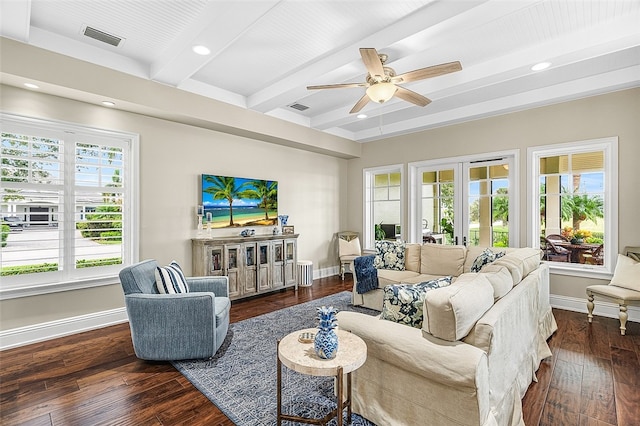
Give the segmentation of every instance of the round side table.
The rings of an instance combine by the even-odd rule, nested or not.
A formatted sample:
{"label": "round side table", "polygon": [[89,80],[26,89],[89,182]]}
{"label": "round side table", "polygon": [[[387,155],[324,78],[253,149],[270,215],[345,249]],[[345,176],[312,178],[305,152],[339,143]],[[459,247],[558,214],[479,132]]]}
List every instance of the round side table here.
{"label": "round side table", "polygon": [[[307,343],[299,342],[298,337],[303,333],[316,333],[318,329],[312,328],[293,332],[286,336],[278,342],[277,373],[277,424],[281,425],[282,420],[288,420],[311,424],[317,424],[324,425],[335,416],[338,426],[342,426],[342,411],[347,407],[347,421],[351,424],[351,373],[364,364],[367,354],[367,348],[365,342],[359,337],[349,332],[342,330],[336,330],[338,338],[338,350],[335,358],[328,360],[318,357],[314,349],[313,342]],[[293,371],[312,376],[336,376],[336,408],[321,419],[311,419],[282,413],[282,364]],[[347,375],[347,397],[344,402],[343,374]]]}

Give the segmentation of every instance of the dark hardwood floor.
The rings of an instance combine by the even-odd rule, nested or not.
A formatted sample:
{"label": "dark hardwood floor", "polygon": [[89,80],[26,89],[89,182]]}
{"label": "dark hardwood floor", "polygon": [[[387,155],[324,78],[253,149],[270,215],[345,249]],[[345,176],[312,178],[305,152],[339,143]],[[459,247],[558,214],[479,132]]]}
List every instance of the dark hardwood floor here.
{"label": "dark hardwood floor", "polygon": [[[143,362],[134,356],[127,323],[0,352],[0,425],[91,425],[108,424],[131,425],[234,425],[224,415],[167,362]],[[539,381],[531,385],[523,401],[525,425],[576,425],[581,426],[640,425],[640,323],[628,323],[627,336],[620,336],[617,320],[599,317],[589,326],[585,314],[554,310],[560,330],[549,340],[554,356],[543,362],[537,375]],[[286,291],[250,300],[233,303],[230,319],[234,322],[352,288],[352,282],[348,277],[343,283],[338,276],[314,281],[312,287]]]}

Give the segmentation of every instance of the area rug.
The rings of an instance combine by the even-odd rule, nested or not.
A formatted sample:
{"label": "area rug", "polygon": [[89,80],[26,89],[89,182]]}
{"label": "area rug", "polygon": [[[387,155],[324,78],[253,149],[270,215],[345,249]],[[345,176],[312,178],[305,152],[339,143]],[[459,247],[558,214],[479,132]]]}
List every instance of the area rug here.
{"label": "area rug", "polygon": [[[379,312],[351,305],[351,293],[347,291],[231,324],[226,338],[215,357],[210,360],[177,361],[172,364],[198,389],[238,426],[271,426],[276,424],[277,416],[276,348],[277,340],[296,330],[317,326],[316,307],[332,306],[339,311],[348,310],[374,315]],[[282,397],[284,413],[314,418],[320,418],[336,407],[332,378],[309,376],[294,372],[283,366],[282,371]],[[352,420],[354,426],[376,426],[354,413]],[[292,422],[282,422],[286,425],[299,424]],[[329,425],[338,423],[333,419]]]}

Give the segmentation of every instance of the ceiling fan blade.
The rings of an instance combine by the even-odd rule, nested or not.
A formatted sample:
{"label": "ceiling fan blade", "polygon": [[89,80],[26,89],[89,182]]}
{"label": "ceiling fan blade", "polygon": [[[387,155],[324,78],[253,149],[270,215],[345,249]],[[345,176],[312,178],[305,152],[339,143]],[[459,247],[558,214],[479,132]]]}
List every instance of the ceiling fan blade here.
{"label": "ceiling fan blade", "polygon": [[354,106],[349,113],[351,113],[350,114],[359,112],[370,100],[368,96],[368,95],[365,94]]}
{"label": "ceiling fan blade", "polygon": [[431,100],[413,91],[407,89],[403,87],[397,86],[397,90],[395,96],[399,98],[414,104],[420,106],[424,107],[431,102]]}
{"label": "ceiling fan blade", "polygon": [[372,76],[377,76],[384,77],[385,75],[383,65],[377,52],[375,48],[360,48],[360,54],[368,72]]}
{"label": "ceiling fan blade", "polygon": [[345,83],[343,84],[333,84],[325,85],[307,86],[307,90],[326,89],[346,88],[357,87],[365,87],[368,85],[365,83]]}
{"label": "ceiling fan blade", "polygon": [[415,70],[399,75],[393,78],[393,82],[408,82],[430,78],[454,72],[462,70],[462,67],[459,61],[447,63],[433,66]]}

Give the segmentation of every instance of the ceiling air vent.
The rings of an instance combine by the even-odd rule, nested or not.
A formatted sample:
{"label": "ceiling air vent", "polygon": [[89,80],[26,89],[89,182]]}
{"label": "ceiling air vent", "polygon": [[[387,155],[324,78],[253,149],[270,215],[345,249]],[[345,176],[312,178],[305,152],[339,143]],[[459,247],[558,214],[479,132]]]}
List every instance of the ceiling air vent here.
{"label": "ceiling air vent", "polygon": [[308,109],[309,109],[309,107],[298,103],[294,103],[294,104],[289,105],[289,107],[295,109],[299,111],[304,111]]}
{"label": "ceiling air vent", "polygon": [[108,44],[117,47],[123,42],[123,38],[112,35],[89,26],[84,26],[82,31],[83,35]]}

